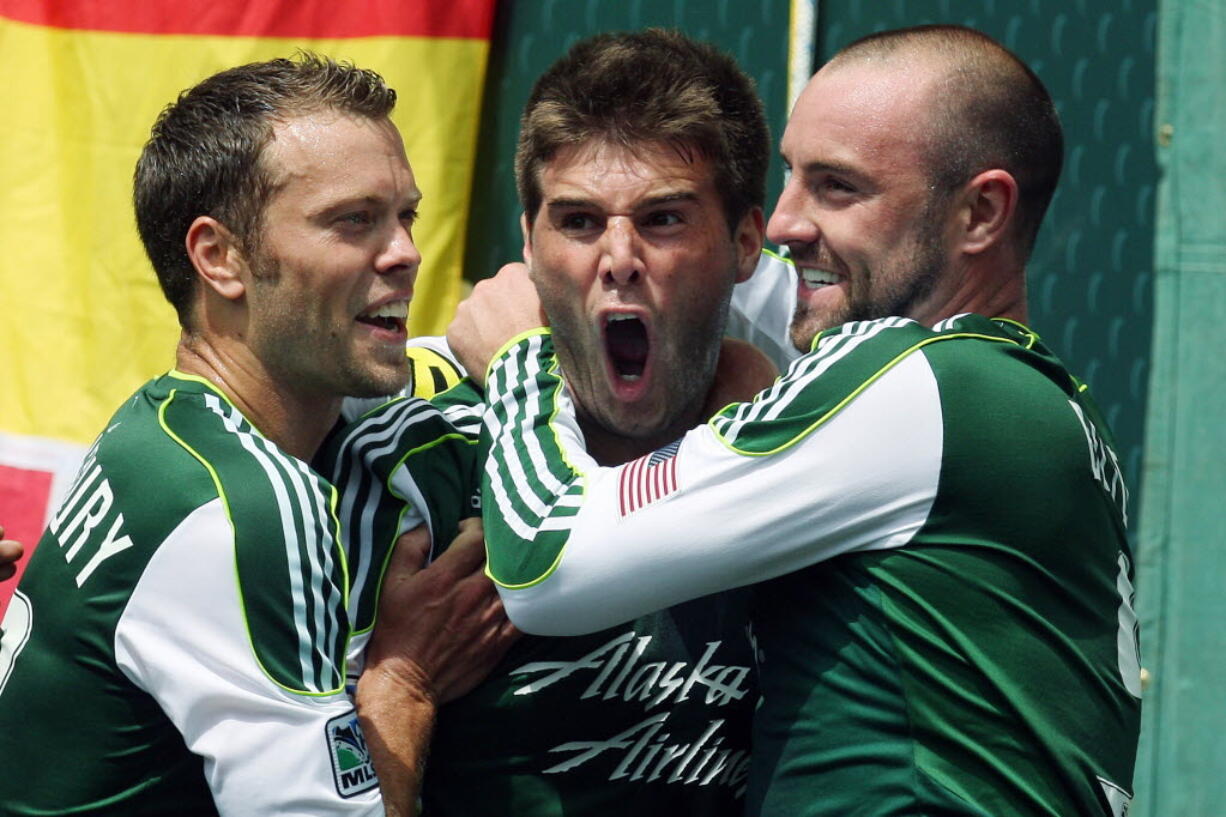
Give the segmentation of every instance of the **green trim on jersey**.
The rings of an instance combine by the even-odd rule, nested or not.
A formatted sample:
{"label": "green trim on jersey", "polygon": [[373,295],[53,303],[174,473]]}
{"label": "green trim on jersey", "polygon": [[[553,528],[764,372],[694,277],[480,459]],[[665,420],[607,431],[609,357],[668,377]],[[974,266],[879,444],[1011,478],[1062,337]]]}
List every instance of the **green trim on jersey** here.
{"label": "green trim on jersey", "polygon": [[[343,491],[338,504],[342,528],[349,543],[350,612],[355,633],[367,632],[374,626],[382,580],[405,515],[415,510],[429,525],[435,552],[440,550],[456,536],[459,520],[476,512],[470,503],[476,478],[477,440],[456,430],[434,406],[416,397],[393,400],[363,415],[327,440],[315,463]],[[406,496],[396,485],[400,469],[405,469],[422,497]]]}
{"label": "green trim on jersey", "polygon": [[794,261],[790,257],[786,257],[766,247],[763,247],[762,254],[769,256],[785,264],[790,267],[795,267]]}
{"label": "green trim on jersey", "polygon": [[[524,435],[512,458],[487,457],[485,471],[490,491],[498,498],[500,507],[511,501],[510,511],[496,519],[486,518],[488,540],[491,529],[510,531],[510,535],[523,538],[528,531],[535,531],[532,547],[517,555],[501,550],[489,553],[486,574],[498,585],[516,590],[532,586],[550,577],[561,561],[570,532],[567,520],[576,515],[586,492],[587,476],[571,463],[554,429],[563,383],[551,333],[545,331],[523,335],[519,342],[505,347],[507,353],[490,365],[489,388],[511,396],[488,406],[486,432],[497,438],[502,428],[522,422],[526,415],[534,420],[533,433]],[[536,412],[536,405],[548,406],[548,412]]]}
{"label": "green trim on jersey", "polygon": [[[348,579],[345,553],[339,545],[339,524],[335,514],[336,490],[298,459],[286,454],[260,434],[229,401],[205,383],[209,390],[172,389],[158,411],[161,427],[208,470],[234,531],[236,576],[248,633],[258,665],[274,683],[295,694],[330,695],[343,688],[345,651],[349,636],[346,616]],[[185,403],[177,399],[180,393],[197,398]],[[196,399],[202,400],[208,411],[203,413]],[[230,445],[219,446],[229,436]]]}
{"label": "green trim on jersey", "polygon": [[[821,333],[811,352],[802,358],[775,384],[750,403],[732,404],[708,422],[719,440],[732,451],[749,456],[767,456],[789,448],[827,422],[882,376],[908,356],[934,343],[959,339],[973,339],[1018,344],[1018,339],[1004,335],[990,322],[980,331],[951,331],[933,336],[932,331],[908,319],[888,318],[872,321],[850,323]],[[822,377],[822,389],[806,389],[810,381]]]}

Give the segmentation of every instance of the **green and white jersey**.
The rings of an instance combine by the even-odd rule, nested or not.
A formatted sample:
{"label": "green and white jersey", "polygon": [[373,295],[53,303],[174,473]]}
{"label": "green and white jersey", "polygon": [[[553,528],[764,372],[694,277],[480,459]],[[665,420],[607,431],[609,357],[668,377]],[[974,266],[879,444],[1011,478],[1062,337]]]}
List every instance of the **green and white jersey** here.
{"label": "green and white jersey", "polygon": [[364,665],[364,651],[376,620],[379,590],[398,536],[423,524],[430,528],[432,549],[441,549],[456,537],[460,519],[480,514],[474,491],[478,473],[477,438],[456,430],[430,403],[417,397],[401,397],[388,401],[347,400],[343,414],[352,421],[331,434],[314,461],[316,466],[338,489],[337,514],[345,534],[349,581],[349,616],[354,633],[348,651],[348,683],[352,690]]}
{"label": "green and white jersey", "polygon": [[1016,324],[965,314],[929,329],[901,317],[849,324],[820,335],[811,351],[753,402],[732,406],[684,437],[666,470],[647,461],[602,469],[585,453],[548,332],[530,333],[510,345],[491,367],[485,427],[492,444],[484,478],[489,566],[513,621],[526,631],[552,635],[581,633],[723,588],[755,583],[753,618],[763,699],[756,717],[747,809],[752,815],[1025,815],[1119,817],[1126,813],[1139,728],[1140,688],[1124,483],[1105,427],[1087,394],[1031,332]]}
{"label": "green and white jersey", "polygon": [[[733,593],[697,600],[669,610],[651,611],[622,626],[575,638],[522,637],[478,688],[438,712],[421,794],[425,817],[507,814],[536,817],[629,814],[645,817],[731,817],[742,814],[749,761],[750,722],[757,697],[747,625],[747,593]],[[466,492],[449,480],[450,500],[413,498],[432,474],[450,467],[437,456],[454,445],[450,439],[421,452],[420,433],[398,442],[394,434],[419,413],[402,408],[402,400],[368,412],[342,435],[348,452],[342,459],[363,464],[338,476],[342,525],[351,532],[350,551],[386,552],[388,542],[413,524],[417,507],[434,508],[435,542],[444,547],[451,538],[436,521],[480,509],[459,500],[477,497],[480,461],[475,443],[480,430],[483,397],[470,381],[452,378],[459,368],[440,339],[417,339],[411,347],[416,382],[430,389],[445,385],[433,402],[453,427],[469,434],[472,467],[452,470],[469,474]],[[356,577],[364,557],[355,555],[349,564]],[[346,511],[347,496],[363,499]]]}
{"label": "green and white jersey", "polygon": [[348,635],[346,557],[339,545],[332,487],[309,467],[264,438],[215,388],[200,378],[172,372],[143,386],[119,409],[90,450],[78,477],[39,544],[3,623],[0,678],[0,810],[5,815],[48,814],[199,815],[382,814],[377,780],[344,683]]}
{"label": "green and white jersey", "polygon": [[725,331],[728,335],[751,343],[768,356],[780,371],[784,371],[802,353],[791,343],[789,330],[797,299],[797,275],[791,262],[768,250],[763,250],[754,272],[750,278],[734,286]]}

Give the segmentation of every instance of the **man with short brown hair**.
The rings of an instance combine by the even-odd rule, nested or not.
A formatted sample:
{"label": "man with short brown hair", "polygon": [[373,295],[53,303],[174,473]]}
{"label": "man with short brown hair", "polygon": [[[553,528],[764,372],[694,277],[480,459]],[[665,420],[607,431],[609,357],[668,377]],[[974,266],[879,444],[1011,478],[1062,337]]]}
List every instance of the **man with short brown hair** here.
{"label": "man with short brown hair", "polygon": [[[537,81],[524,112],[516,165],[523,210],[524,255],[557,333],[562,367],[571,379],[580,424],[593,454],[603,463],[639,462],[645,477],[666,472],[672,455],[666,447],[679,433],[727,402],[748,396],[774,377],[774,367],[746,345],[722,340],[735,283],[780,260],[761,257],[768,137],[764,114],[751,82],[727,55],[674,32],[651,30],[598,36],[577,43]],[[725,594],[662,610],[648,610],[627,624],[577,638],[524,638],[471,694],[443,708],[422,790],[426,814],[632,815],[738,815],[743,809],[750,718],[757,698],[742,595]],[[342,462],[365,450],[376,478],[359,482],[342,499],[360,543],[391,540],[399,501],[371,505],[382,485],[413,501],[397,481],[433,453],[411,450],[393,438],[394,404],[368,415],[345,443]],[[434,398],[450,420],[476,436],[482,397],[467,380]],[[411,349],[420,362],[432,360],[436,372],[452,371],[439,344]]]}
{"label": "man with short brown hair", "polygon": [[404,319],[421,258],[411,237],[419,193],[398,132],[388,117],[396,96],[375,73],[309,55],[228,69],[187,90],[161,113],[138,164],[135,183],[138,226],[160,282],[182,325],[174,369],[142,386],[116,413],[93,446],[35,553],[6,613],[0,665],[0,810],[7,814],[409,814],[415,807],[418,778],[436,706],[472,686],[512,637],[488,582],[477,572],[482,561],[480,537],[468,532],[430,568],[420,569],[431,537],[420,524],[399,546],[355,699],[346,689],[346,670],[357,635],[333,486],[309,464],[338,419],[344,397],[389,394],[402,388],[407,376]]}

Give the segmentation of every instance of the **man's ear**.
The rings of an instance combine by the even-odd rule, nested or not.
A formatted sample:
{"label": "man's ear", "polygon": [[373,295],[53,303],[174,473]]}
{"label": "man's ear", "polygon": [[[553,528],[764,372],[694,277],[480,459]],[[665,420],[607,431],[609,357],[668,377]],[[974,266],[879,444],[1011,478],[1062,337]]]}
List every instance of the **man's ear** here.
{"label": "man's ear", "polygon": [[1003,169],[991,169],[978,174],[964,188],[961,246],[962,251],[969,254],[980,253],[1007,240],[1012,228],[1018,200],[1018,185],[1013,176]]}
{"label": "man's ear", "polygon": [[531,269],[532,265],[531,226],[529,223],[526,212],[521,214],[520,223],[523,240],[523,244],[522,255],[524,263]]}
{"label": "man's ear", "polygon": [[245,267],[246,261],[233,234],[219,221],[209,216],[199,216],[191,224],[186,234],[185,243],[188,256],[202,281],[223,298],[233,301],[243,297],[246,287],[241,272]]}
{"label": "man's ear", "polygon": [[734,238],[737,254],[737,271],[736,284],[750,279],[759,262],[765,239],[765,220],[762,208],[754,206],[744,215],[737,226]]}

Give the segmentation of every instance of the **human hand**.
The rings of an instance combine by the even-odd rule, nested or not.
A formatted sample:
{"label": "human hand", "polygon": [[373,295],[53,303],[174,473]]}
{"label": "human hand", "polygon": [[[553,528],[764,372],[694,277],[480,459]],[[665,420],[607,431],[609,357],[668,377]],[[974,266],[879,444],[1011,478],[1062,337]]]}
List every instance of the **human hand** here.
{"label": "human hand", "polygon": [[401,536],[383,581],[377,622],[367,652],[366,671],[393,675],[403,684],[414,685],[433,702],[439,705],[467,693],[488,674],[519,634],[508,621],[492,582],[484,575],[485,551],[480,520],[463,520],[457,539],[431,564],[423,567],[429,548],[429,535],[424,525]]}
{"label": "human hand", "polygon": [[714,381],[708,393],[703,415],[704,419],[715,414],[730,403],[748,401],[772,384],[779,374],[775,364],[754,345],[741,340],[726,337],[722,343]]}
{"label": "human hand", "polygon": [[12,577],[16,571],[16,563],[21,557],[24,551],[21,543],[15,540],[5,539],[4,527],[0,525],[0,582]]}
{"label": "human hand", "polygon": [[483,387],[486,371],[492,358],[507,342],[520,333],[548,325],[526,264],[516,262],[503,266],[494,277],[476,283],[470,296],[458,305],[455,317],[447,329],[447,342],[470,377]]}

